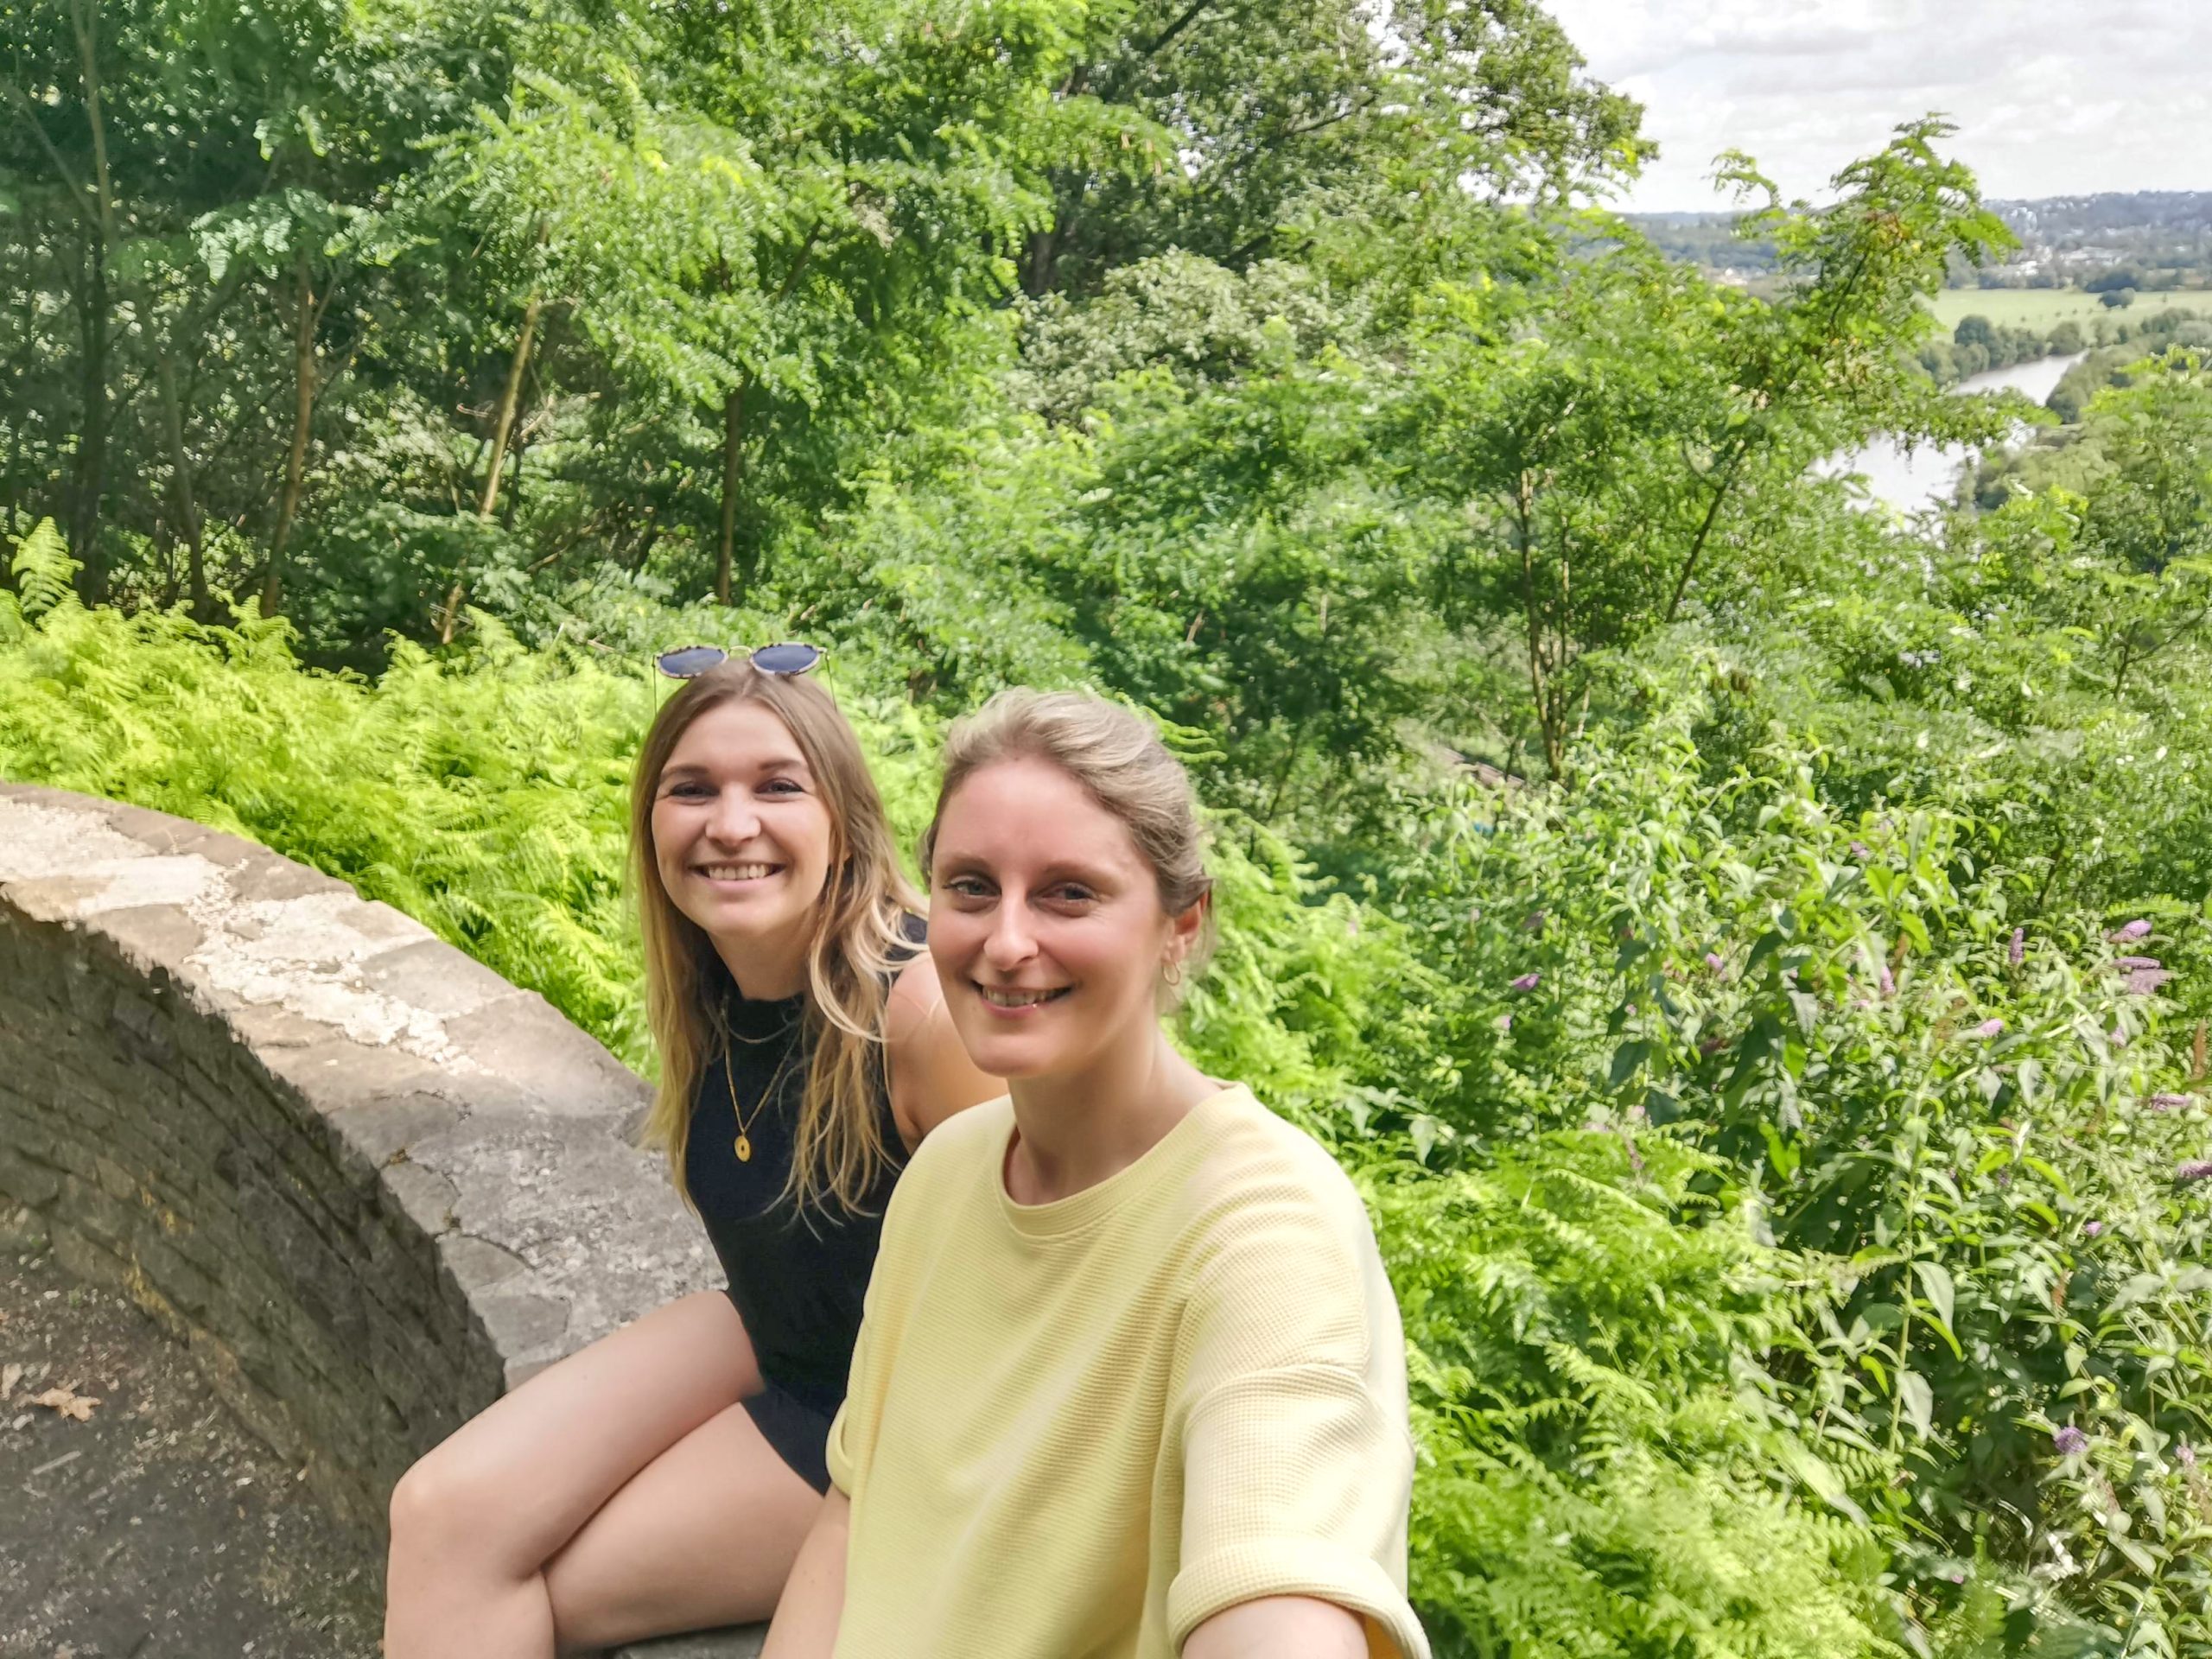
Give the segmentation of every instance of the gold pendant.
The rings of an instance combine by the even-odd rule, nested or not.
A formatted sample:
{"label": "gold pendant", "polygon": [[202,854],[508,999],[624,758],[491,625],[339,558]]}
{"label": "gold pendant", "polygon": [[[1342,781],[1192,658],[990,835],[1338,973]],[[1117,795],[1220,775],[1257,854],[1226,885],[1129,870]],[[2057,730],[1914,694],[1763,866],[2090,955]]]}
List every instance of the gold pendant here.
{"label": "gold pendant", "polygon": [[735,1139],[734,1147],[735,1154],[741,1162],[749,1162],[752,1154],[751,1143],[747,1135],[741,1132]]}

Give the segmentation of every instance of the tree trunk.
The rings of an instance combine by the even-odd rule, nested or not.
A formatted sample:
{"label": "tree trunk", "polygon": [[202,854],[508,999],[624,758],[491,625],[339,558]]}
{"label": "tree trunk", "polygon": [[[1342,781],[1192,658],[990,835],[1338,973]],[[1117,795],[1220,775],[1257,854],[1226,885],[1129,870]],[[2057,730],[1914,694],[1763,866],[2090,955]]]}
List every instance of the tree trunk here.
{"label": "tree trunk", "polygon": [[1553,676],[1548,671],[1542,645],[1542,607],[1536,593],[1533,479],[1525,470],[1517,481],[1513,505],[1522,568],[1527,657],[1532,699],[1548,772],[1555,780],[1560,774],[1563,746]]}
{"label": "tree trunk", "polygon": [[[732,583],[738,495],[742,485],[742,444],[746,385],[742,383],[725,399],[723,456],[716,591],[717,601],[726,607],[733,604]],[[748,586],[754,561],[748,557],[746,572]]]}
{"label": "tree trunk", "polygon": [[156,370],[164,438],[171,465],[170,496],[173,527],[186,548],[190,613],[197,620],[209,621],[212,607],[205,569],[202,521],[196,501],[192,466],[184,442],[181,408],[173,359],[166,345],[156,352]]}
{"label": "tree trunk", "polygon": [[106,597],[107,569],[99,537],[108,438],[113,412],[109,392],[109,295],[105,254],[118,238],[107,160],[97,43],[97,10],[86,0],[72,0],[71,18],[77,45],[94,162],[93,188],[96,218],[88,228],[92,241],[85,290],[85,429],[79,454],[70,524],[73,555],[81,562],[82,595],[89,605]]}
{"label": "tree trunk", "polygon": [[486,478],[478,505],[480,519],[490,519],[496,506],[506,450],[512,437],[525,373],[543,304],[541,294],[534,291],[527,300],[523,324],[497,410]]}
{"label": "tree trunk", "polygon": [[317,314],[305,245],[296,254],[296,296],[294,348],[296,379],[295,423],[262,596],[261,609],[264,617],[279,614],[283,594],[283,559],[302,493],[306,460],[311,436],[312,418],[317,392],[315,336]]}
{"label": "tree trunk", "polygon": [[109,302],[105,267],[105,239],[97,226],[89,226],[86,267],[79,302],[83,343],[80,383],[82,388],[83,426],[73,471],[69,520],[71,554],[81,563],[80,590],[86,604],[98,604],[106,597],[107,575],[99,535],[111,406],[108,381]]}
{"label": "tree trunk", "polygon": [[[486,472],[477,505],[478,519],[489,522],[496,507],[506,452],[515,424],[522,388],[543,304],[541,293],[533,290],[526,303],[524,321],[497,410]],[[451,644],[467,582],[466,566],[457,571],[446,599],[440,632],[441,645]]]}
{"label": "tree trunk", "polygon": [[1041,298],[1052,291],[1056,282],[1058,246],[1058,226],[1056,219],[1054,225],[1030,234],[1022,264],[1021,280],[1024,291],[1032,299]]}

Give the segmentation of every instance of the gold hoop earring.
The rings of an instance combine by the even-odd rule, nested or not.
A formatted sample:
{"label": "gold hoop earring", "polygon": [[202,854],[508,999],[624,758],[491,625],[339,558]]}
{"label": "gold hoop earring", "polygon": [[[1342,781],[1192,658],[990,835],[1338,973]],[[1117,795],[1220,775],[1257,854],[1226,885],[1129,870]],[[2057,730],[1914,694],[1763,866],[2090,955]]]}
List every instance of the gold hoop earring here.
{"label": "gold hoop earring", "polygon": [[1183,966],[1179,959],[1169,959],[1163,969],[1163,977],[1166,985],[1172,988],[1179,987],[1183,980]]}

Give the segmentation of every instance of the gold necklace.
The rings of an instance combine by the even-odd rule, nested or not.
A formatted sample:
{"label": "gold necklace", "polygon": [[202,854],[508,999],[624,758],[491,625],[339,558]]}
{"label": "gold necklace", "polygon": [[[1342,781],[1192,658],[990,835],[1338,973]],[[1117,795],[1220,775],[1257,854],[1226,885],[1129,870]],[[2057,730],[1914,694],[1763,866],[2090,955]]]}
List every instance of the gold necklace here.
{"label": "gold necklace", "polygon": [[749,1162],[753,1150],[749,1137],[749,1128],[772,1097],[798,1050],[796,1043],[784,1056],[759,1097],[749,1117],[740,1107],[734,1089],[733,1055],[725,1048],[725,1080],[738,1128],[734,1145],[734,1154],[741,1162]]}

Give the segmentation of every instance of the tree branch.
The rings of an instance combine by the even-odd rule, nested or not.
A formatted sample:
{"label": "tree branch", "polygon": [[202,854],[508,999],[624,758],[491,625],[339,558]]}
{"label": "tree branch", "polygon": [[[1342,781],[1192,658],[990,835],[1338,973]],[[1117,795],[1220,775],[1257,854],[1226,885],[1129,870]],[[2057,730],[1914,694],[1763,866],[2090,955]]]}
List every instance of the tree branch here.
{"label": "tree branch", "polygon": [[1172,42],[1214,3],[1214,0],[1194,0],[1191,4],[1148,43],[1139,48],[1139,56],[1147,59],[1156,55]]}
{"label": "tree branch", "polygon": [[35,109],[27,95],[10,80],[0,79],[0,91],[38,141],[71,196],[72,206],[80,218],[93,219],[87,210],[92,193],[74,177],[67,162],[36,117]]}

